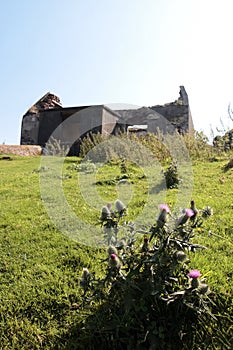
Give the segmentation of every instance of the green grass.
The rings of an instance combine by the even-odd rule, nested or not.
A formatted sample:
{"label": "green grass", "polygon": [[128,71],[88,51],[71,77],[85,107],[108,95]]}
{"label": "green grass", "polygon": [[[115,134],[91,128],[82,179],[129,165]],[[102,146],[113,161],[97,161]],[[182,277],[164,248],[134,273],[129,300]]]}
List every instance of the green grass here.
{"label": "green grass", "polygon": [[[172,208],[176,207],[179,190],[174,189],[166,191],[159,186],[163,180],[159,164],[150,174],[150,169],[142,169],[131,163],[127,164],[126,177],[118,162],[107,164],[102,168],[99,164],[95,178],[92,174],[81,174],[79,179],[76,170],[70,170],[68,166],[79,159],[73,158],[66,159],[62,167],[63,179],[59,178],[59,172],[54,171],[57,162],[47,157],[48,169],[43,172],[39,171],[41,164],[40,157],[11,156],[12,160],[0,160],[0,190],[1,200],[0,223],[0,257],[0,299],[0,349],[79,349],[78,344],[67,345],[69,334],[74,334],[74,327],[85,319],[84,310],[71,308],[73,303],[80,305],[82,301],[82,292],[78,284],[82,268],[86,266],[93,272],[100,276],[106,265],[99,261],[106,255],[101,247],[91,247],[80,243],[88,242],[88,235],[95,231],[98,238],[102,235],[98,221],[102,203],[116,200],[119,194],[129,200],[127,220],[136,220],[138,225],[144,225],[156,219],[158,203],[167,202]],[[232,192],[233,170],[223,171],[228,158],[220,158],[213,162],[194,160],[193,165],[193,176],[194,180],[192,195],[199,209],[209,204],[214,209],[214,215],[205,223],[194,240],[208,248],[194,254],[190,252],[191,266],[201,271],[213,291],[221,295],[221,301],[233,297],[233,284],[232,280],[233,268],[233,212]],[[67,219],[66,231],[63,235],[49,217],[41,199],[40,178],[48,179],[47,198],[48,203],[57,216],[66,216],[58,202],[52,201],[56,196],[58,186],[62,185],[65,197],[78,221],[74,223]],[[120,179],[132,182],[133,193],[125,184],[122,188],[116,186]],[[226,318],[232,316],[232,302],[224,312]],[[70,223],[70,235],[77,236],[77,241],[70,239],[67,227]],[[188,206],[190,197],[178,200]],[[100,198],[95,204],[96,194]],[[208,234],[210,229],[214,235]],[[147,177],[151,182],[148,186]],[[188,187],[188,182],[183,187]]]}

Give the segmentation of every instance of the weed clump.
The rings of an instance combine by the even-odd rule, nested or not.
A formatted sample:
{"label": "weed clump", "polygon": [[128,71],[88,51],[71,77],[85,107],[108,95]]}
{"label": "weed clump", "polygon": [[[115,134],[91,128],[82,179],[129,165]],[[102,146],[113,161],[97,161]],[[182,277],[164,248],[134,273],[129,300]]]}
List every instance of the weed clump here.
{"label": "weed clump", "polygon": [[[196,231],[212,213],[211,207],[207,207],[194,213],[193,209],[189,208],[184,209],[180,217],[175,218],[171,215],[169,207],[165,204],[161,204],[156,222],[147,230],[143,232],[143,242],[139,233],[143,231],[134,229],[130,233],[130,238],[134,233],[134,239],[129,240],[125,237],[125,245],[120,245],[117,236],[115,243],[108,246],[106,260],[106,272],[104,278],[96,280],[93,276],[91,281],[92,287],[85,295],[85,303],[98,303],[99,306],[94,314],[86,319],[85,328],[89,348],[94,345],[100,349],[108,348],[115,349],[188,349],[210,348],[213,341],[210,325],[216,324],[217,320],[211,311],[213,294],[200,271],[189,267],[191,256],[196,249],[205,249],[204,246],[191,243]],[[107,223],[108,218],[113,221],[113,214],[107,206],[102,211],[102,220]],[[119,225],[114,222],[113,228],[120,229]],[[194,215],[196,220],[190,220]],[[191,206],[194,207],[193,200]]]}
{"label": "weed clump", "polygon": [[61,140],[51,137],[47,143],[46,144],[42,151],[42,154],[45,155],[55,156],[64,157],[68,154],[70,150],[70,146],[62,143]]}
{"label": "weed clump", "polygon": [[177,162],[172,162],[164,173],[167,188],[171,189],[174,188],[178,188],[178,186],[181,181],[180,177],[179,179],[178,171]]}
{"label": "weed clump", "polygon": [[96,165],[88,159],[84,162],[79,163],[81,164],[75,163],[66,168],[69,170],[74,170],[78,172],[91,173],[95,172],[96,168]]}

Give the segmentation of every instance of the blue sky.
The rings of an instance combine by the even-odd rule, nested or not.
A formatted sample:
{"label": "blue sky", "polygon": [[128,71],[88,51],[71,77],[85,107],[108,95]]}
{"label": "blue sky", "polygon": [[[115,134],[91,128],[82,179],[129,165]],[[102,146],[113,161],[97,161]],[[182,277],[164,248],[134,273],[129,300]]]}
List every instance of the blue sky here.
{"label": "blue sky", "polygon": [[146,106],[171,102],[179,97],[179,85],[184,85],[188,94],[195,127],[210,135],[210,124],[213,129],[220,124],[221,117],[227,122],[227,106],[233,100],[232,87],[233,78],[232,65],[233,60],[232,39],[232,16],[233,4],[231,0],[216,1],[212,0],[98,0],[53,0],[47,1],[9,0],[0,2],[0,33],[1,54],[0,58],[1,98],[1,112],[0,143],[19,144],[21,121],[23,115],[30,106],[43,95],[49,91],[59,96],[64,106],[122,103]]}

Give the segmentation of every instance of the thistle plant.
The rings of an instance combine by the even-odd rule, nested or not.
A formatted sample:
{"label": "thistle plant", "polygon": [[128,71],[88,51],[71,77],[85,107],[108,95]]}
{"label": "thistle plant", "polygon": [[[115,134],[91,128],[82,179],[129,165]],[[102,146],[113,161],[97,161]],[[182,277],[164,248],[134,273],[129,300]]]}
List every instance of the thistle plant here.
{"label": "thistle plant", "polygon": [[112,203],[107,203],[106,206],[102,207],[100,219],[101,227],[102,225],[104,233],[104,237],[105,243],[106,241],[108,245],[114,244],[116,245],[118,241],[118,237],[119,223],[120,219],[125,215],[126,215],[126,207],[124,203],[118,199],[115,202],[115,210],[112,209]]}
{"label": "thistle plant", "polygon": [[[106,266],[106,273],[103,279],[96,281],[96,290],[103,290],[103,304],[96,314],[89,321],[87,327],[95,339],[99,339],[99,343],[95,345],[100,348],[155,349],[173,349],[182,348],[184,339],[191,349],[197,336],[195,329],[200,322],[211,322],[214,318],[210,310],[211,305],[210,300],[211,293],[208,285],[201,280],[201,271],[189,269],[192,252],[206,247],[191,242],[195,235],[195,231],[212,212],[210,207],[194,211],[194,207],[184,209],[180,217],[173,217],[167,204],[161,204],[154,224],[143,232],[143,237],[135,227],[134,233],[138,239],[134,241],[124,238],[124,243],[110,244],[107,249]],[[95,300],[97,293],[89,290],[89,300]],[[195,215],[195,223],[190,219]],[[203,342],[207,333],[203,333]],[[118,209],[123,209],[123,206],[118,205]],[[117,217],[108,214],[112,219]]]}

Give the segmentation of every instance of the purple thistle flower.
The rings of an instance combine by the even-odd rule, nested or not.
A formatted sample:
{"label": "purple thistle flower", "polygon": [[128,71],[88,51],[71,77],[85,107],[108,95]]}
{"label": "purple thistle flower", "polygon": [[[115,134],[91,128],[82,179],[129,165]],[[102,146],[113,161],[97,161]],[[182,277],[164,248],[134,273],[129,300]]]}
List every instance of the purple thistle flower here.
{"label": "purple thistle flower", "polygon": [[158,208],[163,211],[166,211],[168,214],[170,211],[170,209],[168,205],[166,204],[159,204]]}
{"label": "purple thistle flower", "polygon": [[192,209],[186,209],[182,212],[184,213],[179,217],[178,218],[175,223],[175,227],[179,227],[178,226],[186,224],[186,223],[190,218],[191,217],[195,214],[194,213]]}
{"label": "purple thistle flower", "polygon": [[110,256],[110,258],[109,263],[111,268],[115,270],[119,271],[121,266],[121,263],[119,259],[116,254],[112,253]]}
{"label": "purple thistle flower", "polygon": [[158,206],[161,211],[160,211],[157,221],[157,227],[162,228],[163,228],[166,223],[168,219],[168,215],[170,211],[170,209],[167,204],[161,204]]}
{"label": "purple thistle flower", "polygon": [[188,273],[188,277],[192,278],[193,279],[199,278],[202,274],[201,274],[199,270],[192,270]]}
{"label": "purple thistle flower", "polygon": [[186,209],[185,212],[186,216],[190,218],[191,217],[195,214],[194,213],[192,209]]}
{"label": "purple thistle flower", "polygon": [[201,275],[200,271],[198,270],[192,270],[188,273],[188,277],[192,278],[191,279],[191,287],[194,289],[198,288],[200,284],[199,280],[198,279]]}

